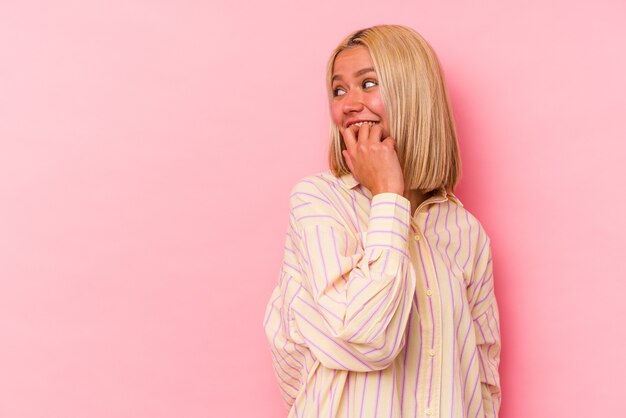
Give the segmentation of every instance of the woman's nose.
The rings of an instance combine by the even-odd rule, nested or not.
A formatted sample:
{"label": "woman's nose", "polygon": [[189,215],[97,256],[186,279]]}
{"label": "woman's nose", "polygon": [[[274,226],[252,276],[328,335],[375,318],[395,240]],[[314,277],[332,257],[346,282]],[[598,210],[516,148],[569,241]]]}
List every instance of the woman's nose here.
{"label": "woman's nose", "polygon": [[364,106],[363,102],[363,98],[361,93],[357,91],[351,91],[347,93],[344,99],[344,108],[343,106],[344,113],[358,112],[362,110]]}

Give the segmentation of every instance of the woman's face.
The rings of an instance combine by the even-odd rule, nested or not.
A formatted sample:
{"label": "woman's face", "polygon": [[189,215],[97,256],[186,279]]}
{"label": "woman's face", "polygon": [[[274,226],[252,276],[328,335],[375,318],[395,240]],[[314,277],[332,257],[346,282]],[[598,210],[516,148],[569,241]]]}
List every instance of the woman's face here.
{"label": "woman's face", "polygon": [[341,132],[352,125],[356,133],[361,123],[380,124],[382,128],[383,138],[389,136],[389,130],[386,113],[379,87],[378,77],[375,71],[368,49],[363,46],[356,46],[345,49],[336,56],[333,68],[331,110],[331,117]]}

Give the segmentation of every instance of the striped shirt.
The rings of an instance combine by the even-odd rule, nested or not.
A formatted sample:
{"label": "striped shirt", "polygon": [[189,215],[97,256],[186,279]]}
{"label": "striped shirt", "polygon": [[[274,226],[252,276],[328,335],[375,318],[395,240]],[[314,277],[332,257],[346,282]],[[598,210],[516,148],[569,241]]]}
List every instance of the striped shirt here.
{"label": "striped shirt", "polygon": [[497,417],[501,400],[498,368],[500,360],[500,339],[498,309],[494,294],[490,240],[479,221],[465,209],[456,196],[441,189],[437,190],[411,214],[410,201],[394,192],[373,195],[350,174],[337,178],[328,171],[304,178],[293,189],[290,198],[290,214],[282,267],[265,313],[264,328],[270,345],[274,371],[290,417],[447,417],[454,418]]}

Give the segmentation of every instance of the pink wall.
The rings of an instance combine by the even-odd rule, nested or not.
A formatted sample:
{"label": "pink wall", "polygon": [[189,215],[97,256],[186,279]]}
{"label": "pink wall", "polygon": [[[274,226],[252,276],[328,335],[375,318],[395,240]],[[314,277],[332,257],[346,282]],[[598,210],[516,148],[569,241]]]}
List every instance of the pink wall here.
{"label": "pink wall", "polygon": [[284,417],[262,328],[265,305],[277,277],[287,219],[287,195],[301,176],[324,170],[328,119],[323,82],[327,55],[349,31],[377,23],[401,23],[413,26],[431,41],[444,64],[459,128],[465,173],[457,194],[491,234],[503,337],[503,418],[623,416],[626,269],[624,249],[626,63],[626,4],[622,1],[576,2],[453,2],[325,0],[304,5],[284,0],[217,5],[198,1],[6,1],[0,3],[0,390],[0,414],[3,418],[78,417]]}

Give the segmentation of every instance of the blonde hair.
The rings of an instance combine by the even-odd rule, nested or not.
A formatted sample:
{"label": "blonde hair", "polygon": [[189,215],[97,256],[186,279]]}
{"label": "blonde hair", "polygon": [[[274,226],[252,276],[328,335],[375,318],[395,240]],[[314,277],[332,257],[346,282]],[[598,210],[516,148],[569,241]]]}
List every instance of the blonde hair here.
{"label": "blonde hair", "polygon": [[[345,49],[361,45],[368,49],[378,78],[382,99],[387,113],[390,135],[397,141],[398,157],[403,170],[406,189],[418,189],[426,192],[442,188],[449,192],[453,192],[461,173],[460,155],[453,116],[446,90],[443,75],[438,58],[428,43],[413,29],[398,25],[380,25],[354,32],[341,42],[331,55],[327,68],[327,91],[332,101],[332,80],[334,63],[338,54]],[[331,119],[329,159],[330,168],[334,175],[340,176],[350,172],[342,154],[345,146],[338,128]]]}

